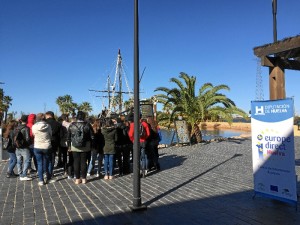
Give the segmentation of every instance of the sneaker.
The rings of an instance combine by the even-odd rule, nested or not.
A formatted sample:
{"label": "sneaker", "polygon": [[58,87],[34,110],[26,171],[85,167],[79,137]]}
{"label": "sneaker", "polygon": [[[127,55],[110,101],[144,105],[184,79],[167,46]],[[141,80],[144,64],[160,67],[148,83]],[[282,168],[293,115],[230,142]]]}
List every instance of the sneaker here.
{"label": "sneaker", "polygon": [[6,177],[9,178],[11,178],[11,174],[9,173],[7,173]]}
{"label": "sneaker", "polygon": [[44,182],[43,181],[39,181],[38,184],[39,186],[43,186],[44,184]]}
{"label": "sneaker", "polygon": [[73,179],[73,177],[72,176],[68,176],[68,179]]}
{"label": "sneaker", "polygon": [[55,179],[51,179],[47,182],[50,184],[51,183],[55,183],[57,181]]}
{"label": "sneaker", "polygon": [[32,179],[33,178],[27,177],[20,177],[20,181],[31,181]]}
{"label": "sneaker", "polygon": [[107,178],[112,179],[113,179],[113,176],[110,176]]}
{"label": "sneaker", "polygon": [[86,184],[87,182],[87,180],[86,179],[82,179],[82,184]]}
{"label": "sneaker", "polygon": [[87,177],[90,177],[92,175],[89,173],[87,173]]}
{"label": "sneaker", "polygon": [[105,180],[109,179],[108,175],[105,175],[104,178]]}
{"label": "sneaker", "polygon": [[48,179],[47,180],[47,175],[48,174],[44,173],[43,178],[44,183],[46,184]]}
{"label": "sneaker", "polygon": [[97,178],[100,177],[99,173],[97,173],[96,176]]}

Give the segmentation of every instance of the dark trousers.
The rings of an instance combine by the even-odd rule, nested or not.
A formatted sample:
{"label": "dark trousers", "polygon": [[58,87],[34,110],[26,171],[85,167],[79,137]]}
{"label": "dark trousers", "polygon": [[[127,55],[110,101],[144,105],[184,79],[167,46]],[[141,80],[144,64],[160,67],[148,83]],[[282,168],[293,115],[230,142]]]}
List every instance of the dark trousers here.
{"label": "dark trousers", "polygon": [[65,173],[67,170],[67,159],[68,151],[68,147],[61,147],[60,145],[60,151],[59,149],[58,158],[60,154],[62,157],[62,161],[59,161],[59,157],[58,159],[58,163],[60,163],[64,170]]}
{"label": "dark trousers", "polygon": [[74,172],[76,179],[80,179],[80,176],[82,179],[86,179],[87,173],[87,152],[72,152],[74,160]]}
{"label": "dark trousers", "polygon": [[117,145],[116,148],[116,157],[118,164],[117,163],[119,170],[119,174],[121,175],[125,174],[129,174],[130,172],[130,146],[128,145]]}
{"label": "dark trousers", "polygon": [[73,177],[74,173],[74,163],[73,152],[69,151],[68,154],[68,160],[67,167],[68,175],[72,177]]}

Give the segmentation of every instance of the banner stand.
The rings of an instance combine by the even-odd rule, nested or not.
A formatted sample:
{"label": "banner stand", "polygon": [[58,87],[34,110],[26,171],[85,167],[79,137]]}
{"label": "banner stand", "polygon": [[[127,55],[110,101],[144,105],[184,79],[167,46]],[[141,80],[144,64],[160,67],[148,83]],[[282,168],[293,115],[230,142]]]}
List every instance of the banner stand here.
{"label": "banner stand", "polygon": [[297,203],[298,199],[297,190],[297,179],[295,165],[294,126],[294,103],[292,98],[264,101],[251,101],[251,122],[252,144],[252,160],[253,166],[254,192],[253,200],[257,194],[258,195],[281,201],[295,206],[297,211]]}

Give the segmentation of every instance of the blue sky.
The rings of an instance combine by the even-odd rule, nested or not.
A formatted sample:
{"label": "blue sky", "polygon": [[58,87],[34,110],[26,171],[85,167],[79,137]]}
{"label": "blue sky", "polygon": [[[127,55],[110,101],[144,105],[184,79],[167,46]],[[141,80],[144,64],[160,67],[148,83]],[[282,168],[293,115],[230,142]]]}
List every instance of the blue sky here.
{"label": "blue sky", "polygon": [[[102,108],[103,99],[94,97],[100,93],[88,92],[89,89],[104,90],[108,73],[113,76],[118,50],[121,49],[126,75],[133,89],[133,0],[0,0],[0,81],[5,83],[2,87],[6,94],[13,98],[11,111],[30,113],[37,113],[51,110],[60,115],[55,101],[57,97],[68,94],[73,97],[74,102],[80,103],[86,101],[91,103],[96,115]],[[146,67],[141,83],[141,98],[148,98],[155,94],[154,89],[160,86],[172,87],[169,81],[171,77],[178,77],[180,71],[197,77],[197,88],[208,81],[214,85],[225,84],[231,88],[230,92],[223,92],[241,108],[249,112],[251,102],[255,97],[257,63],[253,51],[254,47],[273,42],[272,7],[272,0],[231,1],[219,0],[139,0],[140,30],[140,72]],[[299,35],[300,0],[278,0],[277,28],[279,40],[289,37]],[[299,92],[300,76],[299,71],[286,70],[286,97],[294,97],[296,114],[300,114]],[[265,100],[269,99],[268,69],[262,66],[263,87]]]}

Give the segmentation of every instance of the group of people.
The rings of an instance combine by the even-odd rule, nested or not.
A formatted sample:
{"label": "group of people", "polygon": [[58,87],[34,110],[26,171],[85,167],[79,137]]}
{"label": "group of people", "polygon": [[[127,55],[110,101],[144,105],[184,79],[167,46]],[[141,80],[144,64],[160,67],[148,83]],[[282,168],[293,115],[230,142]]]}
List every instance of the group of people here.
{"label": "group of people", "polygon": [[[10,178],[19,176],[20,181],[32,181],[31,173],[35,171],[33,165],[37,171],[38,181],[38,185],[55,182],[54,176],[55,160],[57,159],[56,167],[63,169],[64,174],[70,179],[74,179],[76,184],[83,184],[87,183],[87,177],[92,176],[94,174],[98,177],[104,175],[104,180],[115,179],[117,172],[119,177],[131,173],[130,161],[133,153],[134,131],[133,115],[123,116],[116,118],[86,118],[86,113],[79,111],[73,115],[69,122],[69,115],[63,114],[56,120],[53,112],[49,111],[45,113],[25,115],[22,116],[19,121],[11,121],[4,127],[3,137],[9,140],[9,144],[6,149],[9,154],[9,162],[7,174],[7,178]],[[158,160],[158,145],[161,138],[159,129],[152,117],[145,119],[141,119],[140,123],[145,131],[143,136],[140,137],[141,154],[145,160],[145,169],[147,175],[148,170],[155,169],[159,170],[160,166]],[[17,174],[13,171],[17,164]],[[96,160],[98,163],[96,167]]]}

